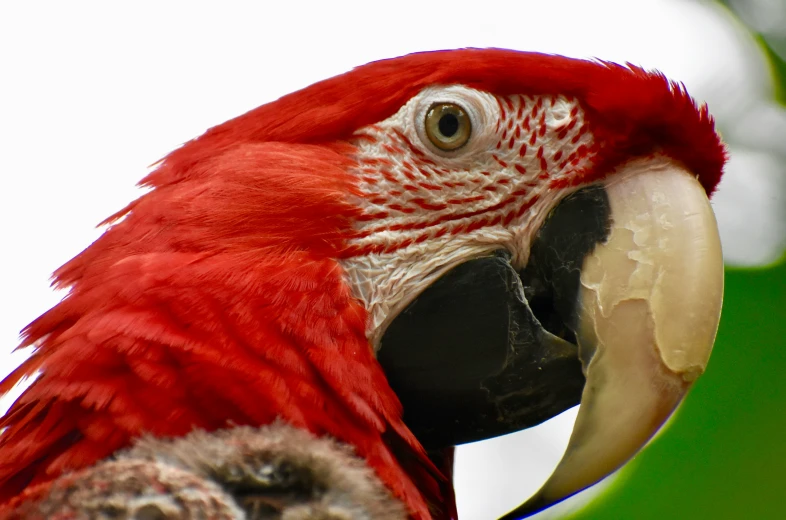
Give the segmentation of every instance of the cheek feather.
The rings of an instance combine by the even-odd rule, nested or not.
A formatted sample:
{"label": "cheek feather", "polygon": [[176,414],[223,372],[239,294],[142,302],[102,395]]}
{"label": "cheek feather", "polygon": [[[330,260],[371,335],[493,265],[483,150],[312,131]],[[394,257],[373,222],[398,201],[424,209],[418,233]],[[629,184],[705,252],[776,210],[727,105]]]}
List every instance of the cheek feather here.
{"label": "cheek feather", "polygon": [[476,132],[488,134],[490,146],[473,151],[457,165],[456,160],[435,156],[421,142],[410,121],[412,101],[398,113],[383,122],[363,128],[354,135],[354,143],[357,147],[355,172],[362,195],[357,202],[363,211],[357,227],[358,234],[346,252],[347,257],[393,252],[436,238],[462,235],[490,227],[507,228],[521,223],[552,181],[571,184],[570,178],[582,178],[582,171],[590,167],[595,148],[589,126],[577,101],[555,96],[495,96],[494,118]]}

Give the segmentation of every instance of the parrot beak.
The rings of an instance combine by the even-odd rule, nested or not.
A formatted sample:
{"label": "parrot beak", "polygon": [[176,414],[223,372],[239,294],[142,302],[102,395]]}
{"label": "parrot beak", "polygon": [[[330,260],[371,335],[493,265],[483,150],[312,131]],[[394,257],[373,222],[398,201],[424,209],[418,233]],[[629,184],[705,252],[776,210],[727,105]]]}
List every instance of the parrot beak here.
{"label": "parrot beak", "polygon": [[553,208],[532,239],[526,267],[516,271],[507,250],[467,261],[453,268],[415,298],[390,324],[381,339],[377,357],[404,409],[404,421],[436,461],[446,448],[528,428],[582,403],[565,455],[547,482],[531,499],[507,515],[504,520],[522,519],[601,481],[637,453],[660,428],[707,365],[717,329],[722,302],[723,264],[717,225],[705,191],[691,172],[665,159],[650,158],[631,161],[600,183],[580,189],[563,199]]}
{"label": "parrot beak", "polygon": [[577,420],[564,456],[549,479],[532,498],[502,518],[508,520],[526,517],[593,485],[620,467],[648,442],[666,420],[707,365],[715,337],[721,309],[723,286],[723,265],[717,225],[704,189],[690,172],[674,164],[637,161],[603,185],[609,201],[610,227],[607,239],[585,257],[581,270],[574,325],[581,364],[586,378]]}

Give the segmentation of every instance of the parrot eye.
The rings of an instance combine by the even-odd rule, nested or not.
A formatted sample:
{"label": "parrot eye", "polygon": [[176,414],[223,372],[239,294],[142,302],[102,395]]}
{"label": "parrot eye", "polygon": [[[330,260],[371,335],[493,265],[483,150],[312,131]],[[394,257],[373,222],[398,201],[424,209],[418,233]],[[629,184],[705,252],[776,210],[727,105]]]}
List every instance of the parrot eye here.
{"label": "parrot eye", "polygon": [[445,151],[453,151],[467,143],[471,135],[471,123],[470,118],[464,109],[455,103],[438,103],[431,106],[427,112],[425,119],[425,133],[432,144],[439,149]]}

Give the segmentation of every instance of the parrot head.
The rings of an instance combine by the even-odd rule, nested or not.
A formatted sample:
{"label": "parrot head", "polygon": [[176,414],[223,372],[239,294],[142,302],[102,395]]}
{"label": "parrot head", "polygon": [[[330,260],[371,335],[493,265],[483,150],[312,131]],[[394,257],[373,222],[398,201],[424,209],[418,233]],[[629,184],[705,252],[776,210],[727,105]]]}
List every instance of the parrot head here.
{"label": "parrot head", "polygon": [[235,424],[267,425],[276,419],[350,443],[417,518],[454,515],[445,455],[454,445],[518,431],[582,402],[564,459],[538,493],[506,518],[519,518],[565,498],[604,478],[631,458],[663,424],[707,365],[718,323],[722,297],[723,268],[717,229],[708,198],[718,182],[727,156],[705,106],[699,108],[680,85],[638,67],[513,51],[467,49],[423,53],[372,63],[298,91],[214,128],[168,155],[142,183],[151,190],[109,219],[106,234],[55,273],[58,285],[71,288],[67,298],[26,328],[23,345],[35,345],[34,354],[1,384],[0,391],[37,372],[41,373],[2,419],[0,490],[6,498],[31,485],[105,458],[140,435],[183,436],[196,427],[212,430]]}

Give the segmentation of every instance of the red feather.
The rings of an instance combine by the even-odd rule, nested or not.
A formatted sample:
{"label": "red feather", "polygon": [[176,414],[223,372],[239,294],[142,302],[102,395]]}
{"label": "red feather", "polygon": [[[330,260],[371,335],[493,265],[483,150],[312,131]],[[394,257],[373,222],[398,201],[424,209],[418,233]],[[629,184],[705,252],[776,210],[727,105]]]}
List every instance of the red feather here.
{"label": "red feather", "polygon": [[23,346],[36,344],[35,354],[0,384],[0,393],[39,370],[43,373],[1,419],[0,500],[8,500],[31,484],[50,480],[64,471],[87,466],[125,446],[144,431],[161,436],[182,435],[195,427],[214,429],[233,424],[266,424],[278,416],[319,434],[330,434],[353,445],[419,519],[430,518],[427,503],[453,507],[439,475],[402,421],[400,407],[365,338],[366,310],[352,296],[336,258],[341,257],[360,211],[347,201],[356,188],[349,170],[353,148],[344,141],[358,128],[384,119],[427,85],[460,83],[497,94],[559,94],[579,98],[592,122],[597,141],[602,143],[596,168],[581,180],[589,181],[631,156],[663,151],[695,171],[709,193],[717,184],[726,155],[705,108],[699,110],[683,90],[657,74],[610,64],[503,50],[464,50],[417,54],[374,63],[291,94],[212,129],[169,155],[142,183],[154,189],[106,221],[113,224],[99,240],[56,272],[56,284],[72,288],[69,296],[26,328]]}
{"label": "red feather", "polygon": [[18,400],[0,424],[8,429],[0,439],[4,456],[0,465],[3,499],[8,499],[28,485],[48,480],[66,470],[83,467],[104,458],[146,430],[160,436],[183,435],[195,427],[214,429],[233,424],[266,424],[281,416],[294,425],[351,442],[383,479],[422,518],[429,517],[421,492],[390,450],[388,437],[400,438],[420,460],[426,492],[439,474],[402,422],[400,404],[387,383],[365,337],[366,311],[352,296],[341,268],[334,257],[349,234],[355,209],[344,201],[353,189],[343,148],[273,143],[242,144],[211,159],[187,179],[152,191],[134,203],[132,210],[83,253],[63,267],[57,276],[73,286],[67,298],[25,329],[26,345],[38,340],[37,352],[1,385],[4,392],[21,377],[41,368],[44,373]]}
{"label": "red feather", "polygon": [[142,181],[145,185],[155,186],[175,182],[191,172],[195,165],[242,142],[269,141],[320,143],[344,139],[363,126],[381,121],[396,112],[408,100],[428,85],[460,84],[497,94],[555,94],[577,98],[582,102],[597,138],[607,139],[606,153],[595,174],[601,175],[620,161],[659,149],[682,162],[698,176],[709,194],[719,182],[726,156],[725,149],[714,129],[714,122],[706,107],[699,108],[681,85],[670,81],[659,72],[649,72],[631,65],[627,67],[608,62],[580,60],[559,56],[499,49],[463,49],[420,53],[372,63],[315,84],[251,111],[212,129],[169,155],[161,167]]}

